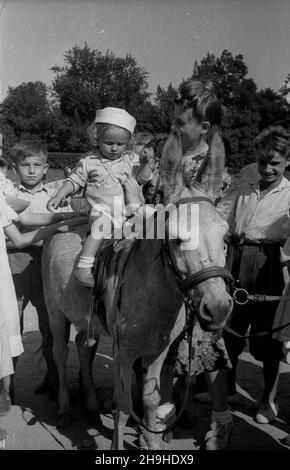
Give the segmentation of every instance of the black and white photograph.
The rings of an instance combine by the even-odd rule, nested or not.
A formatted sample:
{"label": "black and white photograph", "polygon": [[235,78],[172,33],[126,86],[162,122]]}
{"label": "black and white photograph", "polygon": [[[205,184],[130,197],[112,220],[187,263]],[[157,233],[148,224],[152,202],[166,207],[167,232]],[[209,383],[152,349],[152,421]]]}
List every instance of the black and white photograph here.
{"label": "black and white photograph", "polygon": [[[123,466],[131,464],[172,465],[226,462],[233,450],[243,459],[252,451],[262,465],[275,454],[276,463],[290,447],[290,0],[0,0],[0,461],[9,451],[61,451],[85,450],[85,464]],[[79,454],[65,453],[66,461],[67,466]],[[28,453],[30,461],[39,453]]]}

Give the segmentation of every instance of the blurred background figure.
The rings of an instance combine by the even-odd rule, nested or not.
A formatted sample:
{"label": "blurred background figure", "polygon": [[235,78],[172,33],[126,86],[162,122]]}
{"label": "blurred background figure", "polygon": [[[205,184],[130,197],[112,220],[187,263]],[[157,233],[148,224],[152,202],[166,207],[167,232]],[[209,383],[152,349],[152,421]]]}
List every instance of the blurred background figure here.
{"label": "blurred background figure", "polygon": [[138,132],[134,134],[134,142],[133,151],[139,155],[144,147],[153,139],[153,134],[149,132]]}

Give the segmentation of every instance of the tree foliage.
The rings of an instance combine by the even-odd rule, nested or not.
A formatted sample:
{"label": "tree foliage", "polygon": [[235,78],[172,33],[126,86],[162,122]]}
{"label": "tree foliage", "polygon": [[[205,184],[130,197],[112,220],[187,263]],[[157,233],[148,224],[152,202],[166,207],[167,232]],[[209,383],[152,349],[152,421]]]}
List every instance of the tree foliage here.
{"label": "tree foliage", "polygon": [[50,143],[53,125],[53,117],[48,98],[48,89],[44,83],[38,81],[34,82],[23,83],[17,87],[13,88],[9,88],[7,96],[1,104],[0,109],[0,121],[4,136],[4,150],[12,144],[19,138],[25,138],[26,136],[45,141]]}
{"label": "tree foliage", "polygon": [[224,50],[220,57],[216,57],[212,54],[208,53],[206,57],[202,59],[200,64],[194,63],[192,78],[203,80],[209,80],[213,82],[217,94],[225,108],[225,115],[223,123],[223,131],[227,152],[227,164],[232,171],[238,171],[242,166],[255,160],[253,140],[260,130],[272,124],[280,124],[287,127],[289,124],[289,107],[281,94],[275,92],[269,88],[258,92],[257,87],[253,79],[247,77],[248,69],[241,54],[234,57],[228,50]]}
{"label": "tree foliage", "polygon": [[84,123],[91,122],[94,117],[96,109],[111,106],[124,108],[131,112],[140,109],[149,97],[147,77],[147,72],[139,66],[134,58],[128,54],[124,58],[116,57],[113,53],[108,51],[104,54],[98,50],[92,50],[86,45],[82,48],[76,46],[65,53],[64,58],[65,66],[55,66],[51,69],[56,76],[52,86],[54,91],[60,102],[60,107],[62,114]]}
{"label": "tree foliage", "polygon": [[166,90],[159,85],[157,86],[157,90],[155,96],[155,101],[157,105],[159,113],[159,132],[169,132],[173,121],[173,102],[177,95],[177,92],[170,82],[170,84]]}
{"label": "tree foliage", "polygon": [[[64,64],[52,66],[54,77],[51,88],[39,81],[24,83],[14,88],[9,88],[7,96],[0,106],[0,122],[4,137],[4,150],[8,153],[10,147],[17,138],[28,135],[43,140],[51,152],[85,152],[90,148],[86,129],[94,118],[96,110],[108,106],[114,106],[127,109],[137,120],[137,131],[149,131],[153,133],[169,132],[173,119],[173,101],[178,91],[170,84],[166,87],[158,85],[155,95],[151,96],[148,90],[148,74],[130,54],[120,58],[110,51],[103,53],[96,49],[90,49],[86,43],[84,47],[75,46],[64,53]],[[290,107],[285,98],[289,91],[290,72],[279,92],[275,92],[269,88],[259,91],[253,79],[248,76],[248,69],[241,54],[234,56],[229,50],[224,50],[218,58],[210,52],[199,62],[193,62],[192,78],[212,81],[217,94],[224,107],[223,133],[226,146],[228,167],[234,172],[239,170],[242,166],[254,160],[253,138],[263,128],[271,124],[279,124],[290,128]]]}

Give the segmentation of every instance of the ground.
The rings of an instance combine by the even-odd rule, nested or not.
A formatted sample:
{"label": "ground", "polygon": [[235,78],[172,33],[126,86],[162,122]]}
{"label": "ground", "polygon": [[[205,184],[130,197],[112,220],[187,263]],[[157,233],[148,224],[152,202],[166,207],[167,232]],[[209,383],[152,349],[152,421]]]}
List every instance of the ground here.
{"label": "ground", "polygon": [[[68,429],[60,431],[56,429],[56,403],[45,396],[35,395],[33,391],[43,378],[45,369],[40,348],[40,335],[38,328],[36,313],[29,305],[25,313],[24,334],[23,338],[25,351],[19,360],[16,376],[16,404],[8,416],[0,418],[0,427],[7,430],[6,448],[12,450],[52,450],[89,449],[109,450],[112,437],[113,423],[110,413],[102,414],[103,428],[98,430],[85,424],[84,410],[78,388],[78,360],[74,340],[75,334],[72,328],[69,346],[68,377],[74,421],[72,426]],[[253,419],[262,390],[262,373],[261,364],[255,360],[245,351],[240,358],[238,376],[240,403],[232,408],[234,419],[234,429],[229,450],[290,450],[280,443],[279,439],[290,433],[290,366],[283,363],[278,392],[278,399],[280,407],[279,418],[272,425],[257,425]],[[193,430],[187,431],[176,428],[173,439],[170,444],[165,445],[166,449],[193,450],[198,449],[208,428],[211,409],[209,403],[197,403],[190,399],[187,408],[189,413],[194,419],[195,425]],[[111,396],[113,384],[111,340],[102,337],[94,363],[94,373],[95,383],[102,401]],[[128,449],[136,448],[136,434],[133,428],[127,428],[126,439]],[[225,216],[229,212],[235,191],[235,187],[221,206],[221,213]],[[49,182],[63,177],[62,170],[49,170],[47,177]],[[236,186],[247,179],[252,166],[249,166],[247,172],[234,182]]]}
{"label": "ground", "polygon": [[[40,334],[38,330],[36,312],[30,305],[25,311],[24,353],[19,359],[16,376],[16,402],[10,414],[0,419],[0,427],[7,429],[6,449],[13,450],[65,450],[89,449],[110,450],[113,426],[111,414],[102,414],[103,428],[98,430],[91,426],[86,425],[83,406],[78,390],[78,359],[74,339],[75,334],[72,328],[69,346],[68,379],[71,396],[74,422],[70,428],[61,431],[56,429],[56,403],[46,396],[33,394],[34,389],[42,380],[45,369],[40,348]],[[240,397],[240,403],[233,408],[234,422],[234,429],[229,449],[234,450],[290,450],[281,444],[278,439],[290,432],[290,403],[289,399],[290,381],[290,366],[283,364],[278,395],[280,407],[279,419],[270,425],[257,425],[253,419],[262,388],[262,377],[261,364],[253,360],[246,351],[241,357],[238,377]],[[195,425],[193,430],[187,431],[176,428],[173,439],[170,444],[165,445],[165,449],[196,450],[202,443],[203,437],[208,428],[210,413],[210,403],[199,404],[191,400],[187,407],[190,414],[194,417]],[[112,359],[111,342],[109,338],[102,338],[94,365],[95,384],[103,401],[111,395],[113,382],[112,375]],[[128,449],[136,448],[136,434],[133,428],[127,427],[126,440]]]}

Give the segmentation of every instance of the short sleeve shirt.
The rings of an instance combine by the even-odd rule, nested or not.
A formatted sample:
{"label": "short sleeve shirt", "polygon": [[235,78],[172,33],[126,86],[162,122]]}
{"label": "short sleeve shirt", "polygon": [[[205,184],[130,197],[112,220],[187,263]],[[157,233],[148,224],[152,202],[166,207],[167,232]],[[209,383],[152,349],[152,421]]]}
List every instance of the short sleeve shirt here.
{"label": "short sleeve shirt", "polygon": [[290,183],[284,176],[279,185],[264,195],[260,195],[259,182],[250,183],[246,183],[242,188],[236,199],[228,220],[231,234],[239,238],[244,238],[255,241],[260,240],[282,241],[289,237],[290,231],[290,219],[289,215],[290,201]]}
{"label": "short sleeve shirt", "polygon": [[104,158],[98,153],[94,155],[81,159],[77,167],[69,176],[66,180],[72,183],[76,191],[81,187],[85,187],[85,195],[92,208],[92,215],[98,212],[107,213],[110,215],[114,212],[114,221],[121,223],[124,204],[124,195],[122,185],[126,180],[128,176],[134,174],[134,170],[139,166],[139,156],[132,152],[127,151],[122,154],[121,157],[115,160],[109,160]]}

